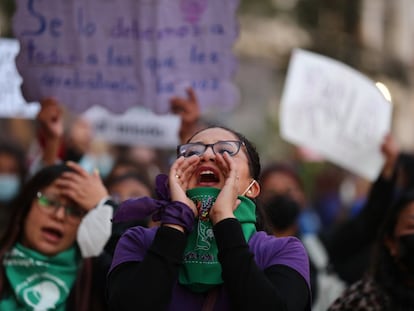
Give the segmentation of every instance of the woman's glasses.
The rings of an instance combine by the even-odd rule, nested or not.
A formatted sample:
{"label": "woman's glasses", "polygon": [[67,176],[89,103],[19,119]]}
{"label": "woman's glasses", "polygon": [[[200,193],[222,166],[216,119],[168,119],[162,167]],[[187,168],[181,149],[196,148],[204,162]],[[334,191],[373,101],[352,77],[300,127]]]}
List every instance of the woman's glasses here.
{"label": "woman's glasses", "polygon": [[74,223],[78,223],[86,213],[85,211],[78,207],[74,205],[67,204],[63,204],[55,198],[50,195],[44,194],[38,191],[37,198],[38,204],[44,212],[49,214],[56,213],[57,210],[62,207],[64,208],[66,219],[70,222]]}
{"label": "woman's glasses", "polygon": [[205,144],[197,142],[195,143],[189,143],[177,146],[177,156],[180,157],[180,156],[189,157],[193,155],[197,155],[200,156],[206,151],[208,147],[211,147],[214,154],[221,154],[228,153],[231,157],[237,154],[244,143],[241,141],[219,141],[213,144]]}

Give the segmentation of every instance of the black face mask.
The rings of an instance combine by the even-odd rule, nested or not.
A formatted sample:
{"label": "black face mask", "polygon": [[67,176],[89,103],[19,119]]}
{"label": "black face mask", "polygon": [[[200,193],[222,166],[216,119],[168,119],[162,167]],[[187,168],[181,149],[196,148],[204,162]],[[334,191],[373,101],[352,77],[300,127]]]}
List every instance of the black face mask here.
{"label": "black face mask", "polygon": [[399,258],[400,262],[404,264],[409,271],[414,274],[414,234],[410,234],[406,235],[403,235],[399,237],[400,254]]}

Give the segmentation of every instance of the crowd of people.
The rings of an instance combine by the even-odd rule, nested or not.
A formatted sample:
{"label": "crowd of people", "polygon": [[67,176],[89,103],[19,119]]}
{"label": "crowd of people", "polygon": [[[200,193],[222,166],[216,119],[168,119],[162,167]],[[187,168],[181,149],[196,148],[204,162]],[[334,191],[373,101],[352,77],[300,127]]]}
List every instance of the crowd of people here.
{"label": "crowd of people", "polygon": [[[15,140],[0,141],[0,257],[2,264],[0,272],[0,310],[299,310],[414,310],[414,155],[400,151],[391,135],[386,136],[381,147],[385,162],[378,179],[351,198],[341,191],[341,184],[351,173],[336,168],[337,175],[326,175],[326,188],[308,191],[301,174],[301,163],[296,160],[262,162],[254,143],[236,130],[203,121],[194,90],[188,89],[186,98],[171,98],[171,111],[181,117],[178,150],[160,154],[143,146],[100,146],[96,153],[92,126],[81,116],[71,116],[55,98],[44,98],[36,122],[36,135],[29,154]],[[322,175],[310,181],[316,187],[322,184]]]}

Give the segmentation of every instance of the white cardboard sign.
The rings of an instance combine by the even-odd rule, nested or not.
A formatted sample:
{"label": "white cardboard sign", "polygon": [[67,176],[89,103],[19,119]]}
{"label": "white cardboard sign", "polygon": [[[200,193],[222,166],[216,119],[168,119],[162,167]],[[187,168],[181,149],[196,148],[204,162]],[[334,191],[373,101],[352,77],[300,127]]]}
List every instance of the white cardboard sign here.
{"label": "white cardboard sign", "polygon": [[238,36],[237,16],[238,0],[52,0],[18,0],[13,18],[13,31],[22,48],[17,58],[17,67],[23,78],[22,90],[26,101],[39,101],[45,97],[55,97],[73,111],[80,114],[96,104],[116,113],[123,113],[131,107],[145,107],[159,114],[168,114],[170,110],[169,102],[171,97],[184,95],[187,88],[191,86],[197,94],[202,111],[229,111],[237,105],[239,93],[233,79],[237,66],[233,45]]}
{"label": "white cardboard sign", "polygon": [[92,125],[94,129],[94,137],[113,144],[136,145],[140,145],[164,149],[175,148],[179,142],[178,139],[178,133],[180,125],[180,118],[175,115],[158,115],[146,110],[137,108],[133,108],[123,114],[113,114],[102,107],[98,106],[94,106],[85,112],[83,115]]}
{"label": "white cardboard sign", "polygon": [[324,56],[298,49],[292,54],[280,106],[280,128],[282,138],[294,144],[315,150],[327,159],[340,166],[371,181],[378,177],[384,162],[380,147],[386,134],[390,132],[392,110],[391,103],[387,101],[372,81],[359,72],[342,63]]}
{"label": "white cardboard sign", "polygon": [[16,68],[15,58],[18,53],[20,48],[19,43],[16,39],[0,38],[0,117],[34,118],[37,114],[41,106],[37,103],[28,104],[23,98],[20,87],[22,80]]}

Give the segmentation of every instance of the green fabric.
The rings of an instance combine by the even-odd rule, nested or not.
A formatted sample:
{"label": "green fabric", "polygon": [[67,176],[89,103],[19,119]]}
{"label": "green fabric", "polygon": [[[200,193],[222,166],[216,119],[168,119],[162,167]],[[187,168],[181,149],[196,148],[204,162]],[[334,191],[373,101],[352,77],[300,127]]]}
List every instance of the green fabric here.
{"label": "green fabric", "polygon": [[52,257],[45,256],[37,252],[25,247],[20,244],[16,244],[14,248],[6,255],[3,261],[7,278],[12,288],[14,294],[9,295],[0,301],[0,310],[65,310],[66,300],[75,281],[80,260],[80,257],[74,246],[71,248]]}
{"label": "green fabric", "polygon": [[[211,221],[209,219],[209,212],[219,193],[220,189],[208,187],[201,187],[192,189],[187,191],[187,196],[194,201],[199,212],[199,216],[195,223],[194,229],[188,238],[187,244],[184,253],[183,264],[179,273],[179,283],[186,286],[195,292],[204,292],[215,286],[223,283],[221,276],[221,266],[217,258],[218,252],[217,245],[215,240]],[[234,214],[241,224],[243,233],[247,242],[256,231],[255,222],[256,220],[255,205],[249,198],[242,196],[238,196],[241,201]]]}

